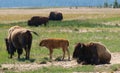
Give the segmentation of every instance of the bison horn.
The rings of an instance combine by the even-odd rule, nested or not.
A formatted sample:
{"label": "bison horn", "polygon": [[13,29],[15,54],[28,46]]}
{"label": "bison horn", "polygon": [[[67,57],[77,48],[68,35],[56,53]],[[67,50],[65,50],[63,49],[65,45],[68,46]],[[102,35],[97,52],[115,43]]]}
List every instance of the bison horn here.
{"label": "bison horn", "polygon": [[83,45],[81,43],[81,48],[83,48]]}

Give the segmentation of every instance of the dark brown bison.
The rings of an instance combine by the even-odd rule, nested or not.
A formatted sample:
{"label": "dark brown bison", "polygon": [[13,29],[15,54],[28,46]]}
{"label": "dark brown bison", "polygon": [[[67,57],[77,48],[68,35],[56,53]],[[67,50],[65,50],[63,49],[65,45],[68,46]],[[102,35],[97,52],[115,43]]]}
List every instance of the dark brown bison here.
{"label": "dark brown bison", "polygon": [[63,17],[62,13],[58,12],[50,12],[49,16],[49,20],[60,20],[60,22],[63,18]]}
{"label": "dark brown bison", "polygon": [[91,65],[95,64],[97,65],[98,64],[109,64],[111,59],[111,55],[108,49],[105,49],[107,48],[103,45],[99,43],[92,43],[92,42],[88,44],[80,43],[78,43],[75,47],[73,54],[73,58],[77,58],[78,59],[77,61],[78,63],[89,64],[93,64]]}
{"label": "dark brown bison", "polygon": [[[16,28],[14,25],[15,29],[13,27],[12,26],[9,30],[10,33],[9,33],[7,38],[5,38],[6,46],[8,53],[10,54],[10,58],[11,58],[13,57],[11,56],[15,54],[13,53],[17,51],[18,55],[18,59],[19,59],[21,54],[22,54],[23,50],[22,48],[24,48],[26,53],[26,59],[29,59],[30,52],[32,41],[32,36],[31,32],[32,32],[37,35],[37,33],[36,32],[20,27],[22,28]],[[10,32],[10,29],[13,29],[15,30],[12,30],[12,32]]]}
{"label": "dark brown bison", "polygon": [[48,39],[44,39],[40,42],[39,46],[44,46],[49,49],[50,53],[50,59],[52,59],[52,57],[53,49],[58,48],[62,48],[63,53],[63,57],[62,60],[64,60],[66,50],[68,54],[68,60],[70,60],[70,54],[68,49],[69,43],[69,41],[65,39],[55,38],[50,38]]}
{"label": "dark brown bison", "polygon": [[31,26],[38,26],[44,24],[45,27],[47,23],[48,23],[49,19],[48,17],[35,16],[34,16],[29,20],[28,21],[28,25]]}

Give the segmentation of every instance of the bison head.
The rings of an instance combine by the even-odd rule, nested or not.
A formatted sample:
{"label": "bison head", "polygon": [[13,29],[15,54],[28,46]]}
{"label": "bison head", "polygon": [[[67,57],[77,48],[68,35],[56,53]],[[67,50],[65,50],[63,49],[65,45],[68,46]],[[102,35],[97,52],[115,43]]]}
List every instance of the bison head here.
{"label": "bison head", "polygon": [[48,43],[44,40],[42,40],[39,45],[40,46],[44,46]]}
{"label": "bison head", "polygon": [[5,37],[6,49],[10,55],[9,44],[8,39],[6,38]]}
{"label": "bison head", "polygon": [[31,26],[32,26],[31,20],[28,20],[28,25]]}
{"label": "bison head", "polygon": [[8,53],[8,54],[12,55],[10,57],[11,59],[13,54],[14,56],[14,53],[16,50],[12,44],[12,43],[9,42],[8,38],[5,38],[6,48],[6,49]]}
{"label": "bison head", "polygon": [[83,57],[84,50],[84,46],[86,46],[82,43],[78,43],[75,47],[73,54],[73,58],[76,58]]}

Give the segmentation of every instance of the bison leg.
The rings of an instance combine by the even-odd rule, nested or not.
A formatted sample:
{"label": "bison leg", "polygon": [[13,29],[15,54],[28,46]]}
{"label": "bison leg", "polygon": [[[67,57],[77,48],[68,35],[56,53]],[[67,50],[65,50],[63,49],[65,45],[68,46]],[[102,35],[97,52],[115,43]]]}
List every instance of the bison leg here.
{"label": "bison leg", "polygon": [[12,58],[12,54],[10,54],[10,60]]}
{"label": "bison leg", "polygon": [[66,49],[65,48],[61,49],[63,50],[63,56],[62,60],[64,60]]}
{"label": "bison leg", "polygon": [[46,23],[44,23],[44,26],[46,26]]}
{"label": "bison leg", "polygon": [[27,47],[25,47],[26,55],[26,59],[29,59],[30,51],[31,50]]}
{"label": "bison leg", "polygon": [[28,49],[27,58],[25,59],[29,59],[30,57],[30,49]]}
{"label": "bison leg", "polygon": [[[26,59],[29,59],[30,57],[30,52],[32,41],[31,39],[28,44],[29,45],[25,47],[26,51]],[[31,36],[31,38],[32,38],[32,37]]]}
{"label": "bison leg", "polygon": [[70,60],[70,53],[67,47],[66,51],[67,49],[68,56],[68,60]]}
{"label": "bison leg", "polygon": [[21,49],[17,49],[18,57],[18,59],[20,59],[20,55],[21,55],[23,51],[22,47]]}
{"label": "bison leg", "polygon": [[50,53],[50,59],[52,59],[52,57],[53,49],[49,49]]}

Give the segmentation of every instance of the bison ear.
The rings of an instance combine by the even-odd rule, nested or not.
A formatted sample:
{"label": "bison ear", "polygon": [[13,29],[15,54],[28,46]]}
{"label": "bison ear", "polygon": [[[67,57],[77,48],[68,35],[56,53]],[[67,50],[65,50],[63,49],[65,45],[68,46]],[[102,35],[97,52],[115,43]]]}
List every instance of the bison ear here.
{"label": "bison ear", "polygon": [[83,43],[81,43],[81,48],[85,47],[86,45]]}

